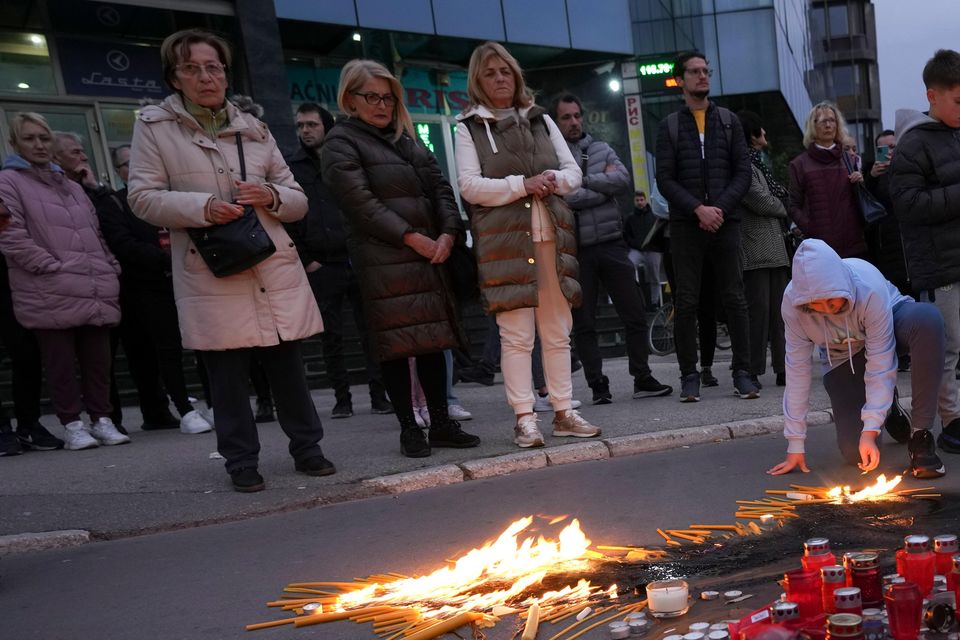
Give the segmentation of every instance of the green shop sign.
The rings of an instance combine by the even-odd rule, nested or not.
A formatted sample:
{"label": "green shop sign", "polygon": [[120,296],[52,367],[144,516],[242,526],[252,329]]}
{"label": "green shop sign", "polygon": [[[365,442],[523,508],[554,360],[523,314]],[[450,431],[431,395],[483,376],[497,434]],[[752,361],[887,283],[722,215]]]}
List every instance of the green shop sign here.
{"label": "green shop sign", "polygon": [[[458,113],[468,105],[467,76],[463,71],[450,72],[445,75],[449,82],[442,84],[437,84],[435,71],[417,68],[406,68],[400,80],[404,88],[403,100],[411,114],[423,113],[452,115]],[[308,102],[316,102],[325,104],[332,109],[336,109],[337,95],[340,73],[340,68],[332,67],[323,67],[317,68],[301,65],[291,65],[286,67],[291,101],[295,103]]]}

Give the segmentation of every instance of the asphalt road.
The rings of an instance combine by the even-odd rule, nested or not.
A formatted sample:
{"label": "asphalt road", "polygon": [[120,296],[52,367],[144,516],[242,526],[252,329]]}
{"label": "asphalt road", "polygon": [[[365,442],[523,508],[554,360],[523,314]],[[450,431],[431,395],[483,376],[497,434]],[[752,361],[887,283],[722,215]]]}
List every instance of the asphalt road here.
{"label": "asphalt road", "polygon": [[[784,488],[791,482],[810,484],[863,483],[856,469],[843,466],[832,444],[832,427],[812,429],[809,445],[813,474],[771,478],[763,472],[784,455],[783,437],[770,436],[545,469],[389,497],[367,499],[226,524],[90,544],[78,548],[5,556],[0,561],[0,637],[51,640],[110,638],[161,640],[247,637],[268,640],[375,638],[370,629],[346,621],[298,630],[284,628],[245,633],[243,625],[277,617],[264,603],[277,597],[284,585],[292,581],[347,580],[377,572],[395,571],[411,575],[431,572],[449,559],[498,535],[510,521],[527,514],[576,516],[594,544],[659,545],[656,527],[676,528],[708,520],[732,521],[736,499],[761,498],[765,489]],[[903,468],[905,450],[889,443],[883,447],[883,472],[897,472]],[[946,492],[960,484],[959,465],[936,484]],[[513,621],[503,623],[487,635],[492,640],[511,637]],[[584,638],[606,638],[606,630],[601,627]],[[796,540],[797,559],[802,552],[800,539]]]}

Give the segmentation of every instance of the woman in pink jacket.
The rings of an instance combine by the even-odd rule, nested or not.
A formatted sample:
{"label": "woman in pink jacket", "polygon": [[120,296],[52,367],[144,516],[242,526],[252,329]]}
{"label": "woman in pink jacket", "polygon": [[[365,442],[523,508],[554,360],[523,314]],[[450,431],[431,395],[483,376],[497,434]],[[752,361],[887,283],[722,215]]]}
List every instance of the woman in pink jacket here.
{"label": "woman in pink jacket", "polygon": [[[249,400],[249,364],[254,356],[262,363],[275,397],[280,425],[290,439],[289,449],[297,471],[316,477],[335,473],[335,466],[325,458],[319,443],[324,433],[305,380],[299,340],[323,331],[321,316],[296,248],[282,225],[303,218],[307,209],[307,198],[294,179],[266,125],[226,100],[227,72],[232,57],[228,43],[211,33],[193,29],[173,33],[160,47],[165,80],[175,92],[158,105],[142,108],[135,127],[130,160],[129,201],[135,214],[154,225],[170,228],[174,292],[184,347],[200,351],[209,376],[219,453],[223,456],[235,490],[245,492],[261,491],[266,485],[258,470],[260,444]],[[254,205],[257,217],[277,249],[270,257],[243,272],[216,278],[191,240],[186,229],[212,227],[233,221],[243,215],[244,205]],[[247,180],[241,180],[239,137],[241,141]]]}
{"label": "woman in pink jacket", "polygon": [[[0,236],[0,248],[7,261],[15,315],[20,324],[36,333],[44,363],[48,387],[57,417],[65,428],[64,440],[66,449],[77,450],[131,442],[129,437],[119,432],[109,417],[112,409],[109,397],[111,357],[109,328],[119,323],[119,265],[104,242],[93,205],[80,185],[67,178],[60,167],[52,162],[53,133],[43,116],[34,113],[17,113],[12,120],[10,142],[15,152],[7,158],[0,173],[0,200],[10,212],[10,223]],[[82,422],[81,413],[86,408],[91,425]],[[79,384],[74,374],[79,361],[81,377]]]}

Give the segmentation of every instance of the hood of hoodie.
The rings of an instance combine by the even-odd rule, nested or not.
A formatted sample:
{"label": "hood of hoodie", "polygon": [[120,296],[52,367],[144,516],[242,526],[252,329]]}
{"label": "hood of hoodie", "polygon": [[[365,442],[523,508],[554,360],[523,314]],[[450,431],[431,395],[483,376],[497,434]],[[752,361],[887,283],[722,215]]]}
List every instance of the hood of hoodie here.
{"label": "hood of hoodie", "polygon": [[913,129],[918,127],[929,128],[927,127],[948,129],[945,125],[927,114],[918,110],[910,109],[897,109],[895,117],[895,136],[898,144],[904,134]]}
{"label": "hood of hoodie", "polygon": [[[15,153],[11,153],[3,162],[2,169],[26,170],[37,168],[22,157]],[[54,162],[50,162],[45,169],[55,172],[64,173],[63,169]]]}
{"label": "hood of hoodie", "polygon": [[806,305],[813,301],[831,298],[844,298],[848,302],[841,313],[848,313],[856,303],[856,290],[851,273],[838,254],[824,241],[816,239],[809,239],[801,243],[794,257],[792,285],[792,305],[805,312],[816,313],[807,309]]}

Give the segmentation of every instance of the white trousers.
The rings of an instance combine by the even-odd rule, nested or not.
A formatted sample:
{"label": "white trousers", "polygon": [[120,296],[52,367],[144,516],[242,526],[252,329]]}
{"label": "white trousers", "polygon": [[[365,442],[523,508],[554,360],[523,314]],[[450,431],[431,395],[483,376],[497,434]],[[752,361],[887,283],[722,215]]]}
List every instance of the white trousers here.
{"label": "white trousers", "polygon": [[550,400],[555,412],[571,409],[572,385],[569,336],[572,329],[572,317],[570,305],[561,291],[556,266],[556,242],[534,242],[539,304],[536,308],[522,308],[500,313],[496,315],[501,341],[501,368],[504,379],[507,400],[517,415],[532,412],[535,400],[531,380],[532,351],[537,333],[540,338],[543,355],[544,372]]}

